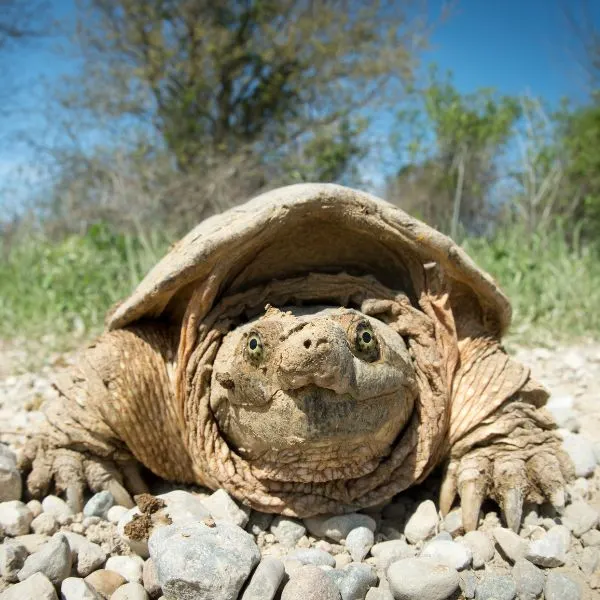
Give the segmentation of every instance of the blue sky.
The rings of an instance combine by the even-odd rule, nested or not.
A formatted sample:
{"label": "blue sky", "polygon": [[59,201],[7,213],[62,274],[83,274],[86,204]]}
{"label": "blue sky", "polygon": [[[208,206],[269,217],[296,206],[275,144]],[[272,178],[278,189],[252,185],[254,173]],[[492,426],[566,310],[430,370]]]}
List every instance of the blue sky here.
{"label": "blue sky", "polygon": [[[451,70],[454,75],[454,82],[460,91],[469,92],[481,87],[494,87],[504,94],[530,93],[554,104],[566,96],[577,102],[586,101],[585,75],[576,60],[577,40],[568,26],[564,8],[570,0],[459,0],[447,20],[435,28],[431,43],[432,48],[422,57],[425,63],[436,62],[442,71]],[[17,81],[30,84],[29,90],[17,98],[20,109],[11,119],[0,123],[0,142],[18,130],[41,131],[42,123],[38,107],[45,102],[43,87],[34,85],[41,78],[51,81],[71,67],[70,60],[50,51],[57,42],[49,41],[11,58],[10,71]],[[7,148],[0,144],[0,190],[8,185],[17,191],[10,195],[12,207],[22,201],[22,173],[35,177],[35,163],[30,152],[23,146],[13,143]],[[49,0],[55,17],[63,21],[71,19],[74,13],[73,0]],[[575,0],[588,3],[588,17],[600,31],[600,2],[596,0]],[[429,4],[432,18],[438,15],[443,4],[442,0],[430,0]],[[5,203],[8,195],[0,191],[0,204]],[[51,146],[52,140],[42,140]]]}

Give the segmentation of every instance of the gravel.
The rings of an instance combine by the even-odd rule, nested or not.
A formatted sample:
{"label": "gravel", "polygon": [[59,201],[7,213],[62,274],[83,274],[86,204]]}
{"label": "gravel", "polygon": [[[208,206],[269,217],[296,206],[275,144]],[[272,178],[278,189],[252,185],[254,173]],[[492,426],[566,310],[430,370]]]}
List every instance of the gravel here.
{"label": "gravel", "polygon": [[322,570],[318,567],[312,565],[308,565],[301,568],[293,575],[285,586],[281,596],[281,600],[341,600],[341,594],[338,587],[330,577]]}
{"label": "gravel", "polygon": [[450,567],[440,565],[428,558],[407,558],[393,563],[389,566],[386,573],[393,593],[396,600],[420,600],[424,598],[431,600],[444,600],[456,591],[459,586],[459,577],[458,572]]}
{"label": "gravel", "polygon": [[97,516],[106,520],[108,511],[112,508],[115,503],[114,499],[111,493],[107,491],[101,491],[92,496],[84,506],[83,513],[86,516]]}
{"label": "gravel", "polygon": [[472,562],[472,553],[470,549],[465,546],[455,542],[442,539],[435,539],[424,546],[420,556],[430,558],[438,564],[445,565],[459,571],[468,567]]}
{"label": "gravel", "polygon": [[284,576],[284,565],[279,559],[272,557],[264,557],[259,564],[250,578],[249,583],[241,597],[241,600],[272,600],[275,596]]}
{"label": "gravel", "polygon": [[550,572],[547,577],[544,591],[546,600],[579,600],[581,597],[581,590],[579,585],[571,578],[564,574],[556,572]]}
{"label": "gravel", "polygon": [[482,531],[470,531],[459,542],[471,551],[472,559],[472,565],[474,569],[481,569],[487,562],[491,561],[494,556],[494,545],[492,540],[488,534]]}
{"label": "gravel", "polygon": [[24,563],[22,568],[18,573],[18,579],[23,582],[35,573],[41,573],[47,577],[54,585],[59,586],[64,579],[68,577],[71,571],[72,558],[71,551],[67,539],[64,535],[59,534],[54,537],[38,551],[28,556]]}
{"label": "gravel", "polygon": [[295,519],[293,519],[286,517],[278,516],[274,518],[270,527],[270,531],[281,544],[288,547],[293,548],[296,544],[306,533],[306,528],[302,523]]}
{"label": "gravel", "polygon": [[507,575],[486,574],[480,581],[476,589],[475,600],[512,600],[516,597],[517,591],[515,582],[511,576]]}
{"label": "gravel", "polygon": [[367,555],[371,549],[374,543],[374,533],[369,527],[360,526],[350,531],[346,538],[346,546],[353,560],[360,563]]}
{"label": "gravel", "polygon": [[376,530],[376,523],[374,519],[368,515],[359,513],[351,513],[349,514],[330,517],[324,516],[315,517],[304,519],[303,521],[309,532],[316,537],[327,538],[332,540],[338,542],[346,538],[350,531],[358,527],[366,527],[372,531]]}
{"label": "gravel", "polygon": [[430,500],[426,500],[419,505],[408,521],[404,531],[406,538],[409,542],[414,544],[432,537],[435,533],[439,523],[438,511],[434,503]]}
{"label": "gravel", "polygon": [[29,533],[31,523],[33,519],[33,515],[27,506],[23,502],[16,500],[0,503],[0,527],[8,536],[17,536]]}
{"label": "gravel", "polygon": [[58,600],[54,586],[46,576],[39,572],[34,574],[26,580],[17,584],[0,594],[0,600],[23,600],[27,599],[44,600]]}

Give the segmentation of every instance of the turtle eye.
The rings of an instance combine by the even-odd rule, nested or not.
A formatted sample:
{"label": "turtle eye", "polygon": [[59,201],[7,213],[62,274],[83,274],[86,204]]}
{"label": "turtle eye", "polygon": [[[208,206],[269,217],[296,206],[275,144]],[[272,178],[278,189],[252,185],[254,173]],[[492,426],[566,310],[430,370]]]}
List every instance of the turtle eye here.
{"label": "turtle eye", "polygon": [[258,333],[254,332],[249,335],[247,340],[247,344],[246,346],[248,355],[251,359],[256,361],[261,359],[263,355],[263,346],[261,338]]}
{"label": "turtle eye", "polygon": [[357,325],[355,342],[357,350],[361,357],[362,358],[368,361],[376,361],[379,357],[379,347],[377,339],[371,326],[366,322],[361,322]]}

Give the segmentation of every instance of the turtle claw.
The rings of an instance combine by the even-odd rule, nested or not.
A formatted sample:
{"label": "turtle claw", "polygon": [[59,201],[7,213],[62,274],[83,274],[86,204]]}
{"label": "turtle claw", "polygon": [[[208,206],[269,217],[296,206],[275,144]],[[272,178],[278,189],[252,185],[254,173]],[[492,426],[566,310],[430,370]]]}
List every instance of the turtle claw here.
{"label": "turtle claw", "polygon": [[482,487],[478,481],[474,480],[470,480],[463,483],[460,487],[463,527],[466,532],[476,530],[478,525],[481,508],[484,499],[484,495]]}
{"label": "turtle claw", "polygon": [[450,463],[447,468],[440,490],[439,502],[441,514],[445,517],[449,513],[455,498],[457,490],[456,477],[456,463]]}
{"label": "turtle claw", "polygon": [[523,489],[514,487],[509,489],[504,492],[501,503],[506,523],[510,529],[516,533],[518,533],[521,525],[523,510]]}

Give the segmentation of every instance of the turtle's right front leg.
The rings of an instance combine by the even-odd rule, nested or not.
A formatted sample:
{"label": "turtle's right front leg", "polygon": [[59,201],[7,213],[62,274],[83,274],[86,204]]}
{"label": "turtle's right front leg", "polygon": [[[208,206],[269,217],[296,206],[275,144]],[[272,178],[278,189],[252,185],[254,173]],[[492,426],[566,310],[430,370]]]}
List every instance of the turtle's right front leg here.
{"label": "turtle's right front leg", "polygon": [[66,369],[56,377],[55,384],[60,396],[43,407],[46,419],[41,428],[27,444],[21,454],[20,467],[29,472],[27,483],[28,491],[35,497],[46,495],[53,483],[56,493],[64,493],[68,502],[75,511],[81,510],[85,489],[110,491],[119,505],[133,506],[130,494],[145,492],[145,486],[138,472],[138,461],[158,475],[172,480],[189,481],[193,479],[191,461],[185,447],[181,421],[176,413],[173,388],[173,367],[177,346],[177,336],[166,326],[154,322],[104,334],[80,355],[75,365]]}

